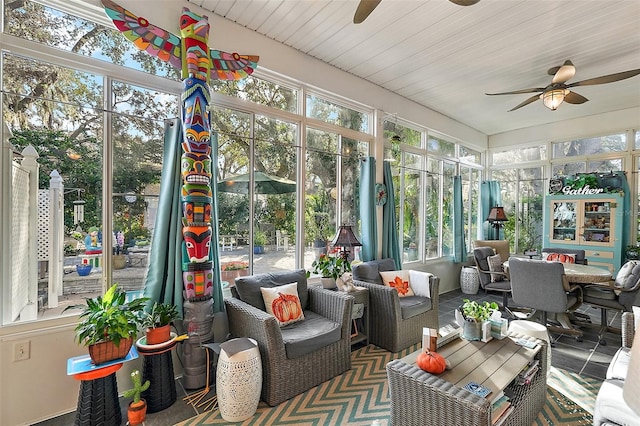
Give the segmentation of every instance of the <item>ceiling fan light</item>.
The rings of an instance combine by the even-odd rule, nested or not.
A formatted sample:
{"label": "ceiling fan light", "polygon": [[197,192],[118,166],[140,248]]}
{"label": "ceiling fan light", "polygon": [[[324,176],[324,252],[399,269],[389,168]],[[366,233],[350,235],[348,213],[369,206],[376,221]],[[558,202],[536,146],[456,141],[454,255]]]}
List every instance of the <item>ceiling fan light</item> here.
{"label": "ceiling fan light", "polygon": [[551,110],[555,110],[563,103],[565,96],[570,92],[566,89],[554,89],[545,92],[539,96],[543,101],[544,105]]}

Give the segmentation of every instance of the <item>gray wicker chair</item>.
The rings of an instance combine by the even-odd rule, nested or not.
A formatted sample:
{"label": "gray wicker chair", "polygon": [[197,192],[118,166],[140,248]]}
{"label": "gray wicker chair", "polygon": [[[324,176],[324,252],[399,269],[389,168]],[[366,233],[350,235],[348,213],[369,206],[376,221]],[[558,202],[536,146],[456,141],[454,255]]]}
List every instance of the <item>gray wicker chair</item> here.
{"label": "gray wicker chair", "polygon": [[[260,349],[263,372],[263,380],[261,397],[269,406],[275,406],[333,377],[341,374],[351,368],[350,331],[353,297],[343,292],[333,291],[314,286],[307,287],[306,274],[304,268],[290,272],[270,273],[236,278],[236,286],[232,288],[233,297],[225,299],[230,332],[233,337],[250,337],[256,340]],[[275,317],[265,312],[262,300],[254,291],[260,287],[272,287],[292,283],[298,282],[298,291],[305,316],[305,320],[281,328]],[[317,332],[314,321],[319,319],[332,322],[339,326],[338,340],[332,339],[328,342],[326,335],[320,336],[312,342],[292,350],[292,339]]]}
{"label": "gray wicker chair", "polygon": [[[392,352],[398,352],[405,348],[421,341],[424,327],[439,329],[438,315],[439,309],[439,277],[432,275],[423,278],[428,281],[428,297],[421,295],[400,298],[396,289],[383,285],[379,271],[395,271],[395,263],[393,259],[384,259],[366,262],[356,265],[352,269],[353,273],[354,285],[364,287],[369,290],[370,307],[370,328],[369,339],[371,343]],[[423,304],[425,310],[410,316],[405,313],[418,303]],[[424,274],[417,271],[409,271],[417,275]],[[405,312],[403,316],[403,307]]]}

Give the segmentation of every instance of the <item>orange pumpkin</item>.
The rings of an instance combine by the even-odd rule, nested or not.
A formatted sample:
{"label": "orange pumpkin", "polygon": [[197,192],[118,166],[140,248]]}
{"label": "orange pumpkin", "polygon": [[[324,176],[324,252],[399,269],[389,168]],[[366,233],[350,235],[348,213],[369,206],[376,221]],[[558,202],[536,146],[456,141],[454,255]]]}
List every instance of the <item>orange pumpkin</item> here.
{"label": "orange pumpkin", "polygon": [[439,374],[445,371],[446,367],[446,362],[444,358],[439,354],[435,352],[426,350],[428,351],[419,354],[416,361],[417,366],[423,370],[433,374]]}
{"label": "orange pumpkin", "polygon": [[278,293],[280,296],[273,300],[272,307],[273,314],[280,322],[285,323],[289,321],[297,319],[302,313],[301,305],[297,296],[288,294]]}

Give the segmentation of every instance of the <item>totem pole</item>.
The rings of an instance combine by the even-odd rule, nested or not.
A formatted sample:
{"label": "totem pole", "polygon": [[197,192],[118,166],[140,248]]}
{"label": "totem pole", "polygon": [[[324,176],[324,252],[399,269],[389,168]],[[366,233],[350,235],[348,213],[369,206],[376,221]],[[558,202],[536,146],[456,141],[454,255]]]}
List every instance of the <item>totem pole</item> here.
{"label": "totem pole", "polygon": [[182,95],[182,123],[183,133],[181,165],[182,182],[181,195],[183,217],[181,222],[183,239],[182,250],[182,267],[184,291],[184,322],[187,326],[189,337],[184,346],[184,366],[183,385],[190,390],[205,386],[207,369],[206,354],[201,344],[213,340],[212,318],[214,272],[218,270],[212,255],[211,246],[212,229],[211,222],[213,204],[211,187],[212,171],[209,101],[209,80],[239,80],[251,74],[257,66],[258,57],[208,49],[209,27],[207,16],[199,16],[185,7],[180,18],[180,37],[154,26],[144,18],[137,16],[110,0],[101,0],[106,12],[113,21],[118,30],[137,47],[181,70],[184,87]]}

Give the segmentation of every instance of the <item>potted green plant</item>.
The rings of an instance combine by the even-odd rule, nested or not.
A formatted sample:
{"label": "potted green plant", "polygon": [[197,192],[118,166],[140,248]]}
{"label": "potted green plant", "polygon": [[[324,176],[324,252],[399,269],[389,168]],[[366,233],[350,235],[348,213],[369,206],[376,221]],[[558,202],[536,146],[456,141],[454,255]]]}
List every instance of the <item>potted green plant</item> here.
{"label": "potted green plant", "polygon": [[321,276],[323,287],[328,288],[334,288],[336,285],[336,279],[342,276],[343,273],[351,271],[351,266],[349,261],[342,258],[342,257],[334,255],[321,254],[318,258],[312,262],[312,271],[307,271],[307,277],[309,277],[312,272]]}
{"label": "potted green plant", "polygon": [[235,284],[235,278],[248,275],[248,261],[229,261],[221,264],[221,279],[231,284]]}
{"label": "potted green plant", "polygon": [[637,245],[630,245],[626,247],[625,251],[625,255],[627,260],[640,260],[640,245],[636,244]]}
{"label": "potted green plant", "polygon": [[146,417],[147,405],[145,400],[140,395],[150,387],[150,381],[147,379],[143,385],[139,370],[135,370],[131,373],[131,377],[134,387],[124,392],[124,396],[127,398],[133,398],[133,401],[129,403],[127,415],[128,415],[128,424],[133,426],[142,424]]}
{"label": "potted green plant", "polygon": [[486,302],[480,303],[467,299],[463,299],[463,303],[456,311],[456,319],[463,330],[462,337],[468,340],[480,340],[482,335],[482,322],[489,320],[492,313],[499,308],[498,304],[495,302]]}
{"label": "potted green plant", "polygon": [[258,230],[254,234],[254,254],[260,254],[264,253],[264,247],[266,243],[266,234],[263,232]]}
{"label": "potted green plant", "polygon": [[167,303],[161,303],[155,302],[150,311],[145,313],[142,321],[142,325],[146,330],[146,343],[149,345],[161,344],[170,340],[170,323],[179,317],[177,309],[175,305]]}
{"label": "potted green plant", "polygon": [[80,316],[81,320],[75,329],[77,342],[88,346],[90,356],[95,364],[99,364],[116,359],[125,357],[131,348],[141,322],[147,298],[139,298],[126,302],[126,292],[114,284],[107,291],[104,295],[86,299],[86,305],[73,305],[64,309],[82,309]]}

